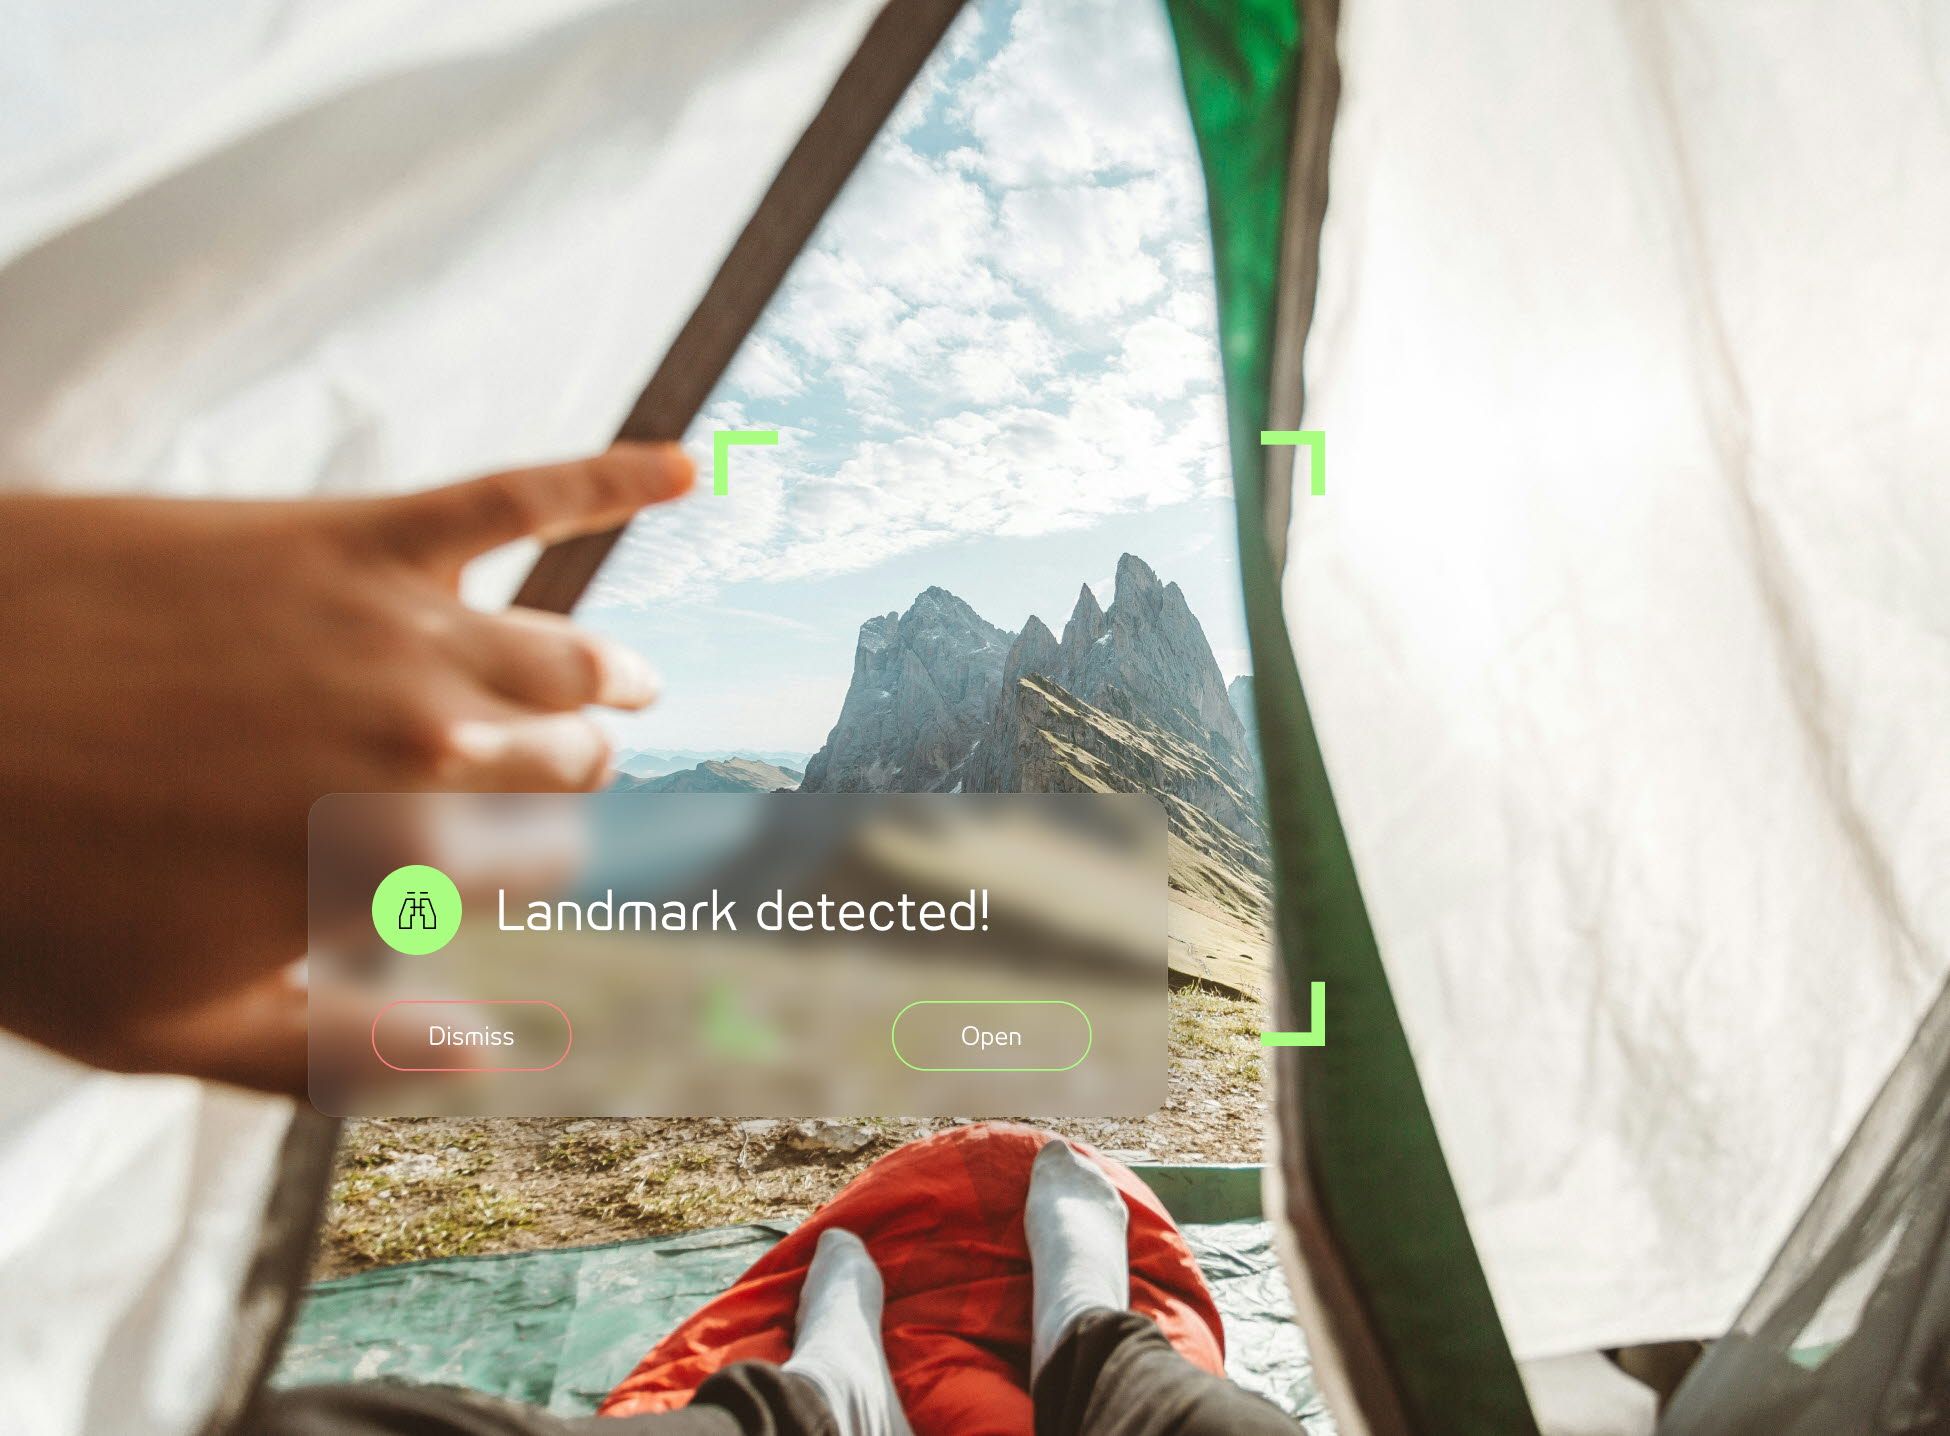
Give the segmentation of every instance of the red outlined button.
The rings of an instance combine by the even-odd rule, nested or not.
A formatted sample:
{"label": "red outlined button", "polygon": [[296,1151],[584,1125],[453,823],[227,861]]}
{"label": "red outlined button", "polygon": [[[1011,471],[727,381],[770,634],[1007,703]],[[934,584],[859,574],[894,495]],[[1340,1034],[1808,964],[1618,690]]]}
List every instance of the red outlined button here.
{"label": "red outlined button", "polygon": [[370,1035],[373,1052],[380,1062],[396,1072],[514,1073],[551,1071],[566,1059],[573,1045],[573,1028],[567,1013],[554,1003],[539,999],[403,999],[386,1004],[374,1018]]}

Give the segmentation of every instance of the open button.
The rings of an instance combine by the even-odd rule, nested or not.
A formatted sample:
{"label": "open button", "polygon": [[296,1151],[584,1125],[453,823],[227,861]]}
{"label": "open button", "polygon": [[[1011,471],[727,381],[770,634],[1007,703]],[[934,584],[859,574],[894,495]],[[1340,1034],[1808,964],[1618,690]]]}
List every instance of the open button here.
{"label": "open button", "polygon": [[896,1057],[911,1070],[932,1072],[1062,1072],[1074,1069],[1088,1057],[1095,1037],[1089,1018],[1081,1008],[1064,1000],[921,1000],[910,1003],[895,1016],[889,1037]]}

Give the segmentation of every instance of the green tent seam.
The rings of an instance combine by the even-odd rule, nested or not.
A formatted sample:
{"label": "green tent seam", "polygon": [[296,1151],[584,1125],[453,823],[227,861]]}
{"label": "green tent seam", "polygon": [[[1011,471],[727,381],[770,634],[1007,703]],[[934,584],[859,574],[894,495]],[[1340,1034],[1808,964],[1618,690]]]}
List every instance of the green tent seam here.
{"label": "green tent seam", "polygon": [[1291,1020],[1291,995],[1327,983],[1330,1041],[1321,1049],[1278,1048],[1275,1083],[1298,1100],[1281,1106],[1283,1212],[1336,1330],[1336,1349],[1321,1366],[1343,1365],[1349,1390],[1370,1430],[1450,1436],[1524,1436],[1537,1430],[1441,1149],[1382,964],[1313,724],[1283,610],[1281,587],[1293,452],[1263,449],[1258,438],[1280,411],[1296,426],[1302,407],[1300,359],[1311,314],[1326,196],[1328,145],[1338,93],[1337,0],[1167,0],[1205,174],[1215,260],[1244,594],[1274,857],[1276,930],[1284,980],[1281,1021]]}

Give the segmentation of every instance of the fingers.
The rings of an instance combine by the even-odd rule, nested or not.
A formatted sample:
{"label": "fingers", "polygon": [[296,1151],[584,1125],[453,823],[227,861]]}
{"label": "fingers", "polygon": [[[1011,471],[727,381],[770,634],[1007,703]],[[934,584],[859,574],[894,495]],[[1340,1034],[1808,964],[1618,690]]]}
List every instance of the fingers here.
{"label": "fingers", "polygon": [[659,695],[659,681],[650,664],[628,647],[586,632],[561,616],[517,609],[496,615],[467,615],[459,635],[465,658],[489,688],[514,702],[548,711],[572,710],[592,705],[634,710],[649,706]]}
{"label": "fingers", "polygon": [[[444,597],[439,622],[407,625],[436,643],[446,674],[419,670],[411,685],[418,697],[398,707],[396,748],[421,776],[404,780],[403,788],[457,791],[583,791],[600,787],[609,775],[609,745],[601,731],[578,711],[590,704],[635,710],[655,701],[659,685],[649,665],[624,646],[585,632],[558,616],[522,611],[490,615],[454,610]],[[498,474],[418,494],[348,505],[341,523],[380,549],[434,569],[444,583],[479,553],[528,536],[550,539],[615,527],[646,505],[678,497],[692,485],[692,465],[673,444],[624,443],[589,459]]]}
{"label": "fingers", "polygon": [[645,506],[678,497],[690,489],[695,473],[689,460],[675,444],[619,443],[600,455],[570,462],[495,474],[433,490],[380,501],[374,505],[382,543],[410,557],[456,564],[507,543],[530,536],[548,540],[617,527]]}
{"label": "fingers", "polygon": [[450,736],[451,755],[444,787],[458,791],[503,792],[556,792],[595,791],[608,780],[611,754],[608,740],[594,722],[578,713],[521,714],[461,721]]}

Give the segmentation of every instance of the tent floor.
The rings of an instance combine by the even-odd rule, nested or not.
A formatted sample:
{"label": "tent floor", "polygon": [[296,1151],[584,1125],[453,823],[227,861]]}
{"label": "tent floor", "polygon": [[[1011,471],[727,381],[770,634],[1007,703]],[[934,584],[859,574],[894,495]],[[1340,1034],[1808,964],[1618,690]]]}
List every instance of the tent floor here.
{"label": "tent floor", "polygon": [[[659,1338],[703,1302],[722,1291],[790,1228],[780,1225],[744,1225],[605,1245],[410,1263],[321,1282],[309,1289],[274,1380],[282,1386],[378,1378],[462,1385],[527,1401],[562,1415],[587,1413]],[[1311,1372],[1267,1224],[1254,1218],[1198,1221],[1196,1216],[1224,1216],[1258,1195],[1255,1168],[1144,1168],[1180,1221],[1223,1314],[1230,1375],[1308,1422],[1311,1433],[1332,1432],[1312,1385]]]}

